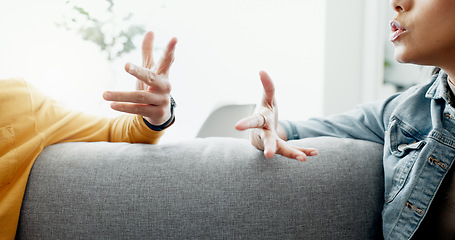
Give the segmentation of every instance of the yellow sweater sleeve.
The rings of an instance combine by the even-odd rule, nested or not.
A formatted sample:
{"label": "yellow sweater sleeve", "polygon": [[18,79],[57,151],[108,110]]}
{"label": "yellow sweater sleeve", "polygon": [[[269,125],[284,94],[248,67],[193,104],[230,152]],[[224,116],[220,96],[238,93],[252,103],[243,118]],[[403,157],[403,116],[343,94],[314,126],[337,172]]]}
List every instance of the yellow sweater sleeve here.
{"label": "yellow sweater sleeve", "polygon": [[73,111],[55,101],[45,96],[40,92],[31,86],[28,86],[32,100],[31,109],[35,119],[36,131],[41,134],[46,145],[63,142],[88,141],[130,142],[131,143],[145,143],[156,144],[164,132],[151,130],[145,123],[141,115],[125,115],[112,119],[92,115],[81,112]]}
{"label": "yellow sweater sleeve", "polygon": [[14,239],[24,192],[29,173],[35,160],[44,147],[56,143],[82,141],[100,141],[142,143],[156,144],[164,131],[159,132],[149,129],[141,116],[133,115],[126,115],[112,119],[90,115],[85,113],[73,111],[51,99],[23,80],[16,79],[0,80],[0,203],[0,240],[7,239]]}

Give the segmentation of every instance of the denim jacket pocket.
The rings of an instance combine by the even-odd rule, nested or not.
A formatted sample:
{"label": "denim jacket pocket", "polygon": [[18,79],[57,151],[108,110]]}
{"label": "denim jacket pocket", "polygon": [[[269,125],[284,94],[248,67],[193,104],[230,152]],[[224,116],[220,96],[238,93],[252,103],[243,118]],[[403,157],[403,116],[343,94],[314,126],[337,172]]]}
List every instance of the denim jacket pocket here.
{"label": "denim jacket pocket", "polygon": [[0,187],[9,184],[12,178],[18,163],[17,155],[15,145],[15,137],[13,128],[9,127],[0,128]]}
{"label": "denim jacket pocket", "polygon": [[417,158],[421,150],[425,144],[425,140],[419,140],[419,136],[415,134],[410,126],[402,122],[396,121],[392,121],[386,134],[386,144],[388,147],[391,154],[389,157],[394,159],[393,173],[391,181],[390,188],[385,191],[385,201],[390,203],[402,189]]}

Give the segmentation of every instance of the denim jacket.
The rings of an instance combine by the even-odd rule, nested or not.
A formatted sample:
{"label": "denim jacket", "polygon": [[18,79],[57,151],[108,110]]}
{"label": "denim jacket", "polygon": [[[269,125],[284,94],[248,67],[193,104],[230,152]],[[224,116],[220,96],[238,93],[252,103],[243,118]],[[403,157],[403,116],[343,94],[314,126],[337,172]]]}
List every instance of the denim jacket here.
{"label": "denim jacket", "polygon": [[450,168],[455,158],[455,110],[452,106],[452,94],[447,81],[447,74],[441,71],[439,75],[433,76],[429,83],[413,87],[402,93],[396,94],[383,101],[364,104],[349,112],[322,119],[310,119],[306,121],[282,121],[281,124],[285,129],[289,140],[321,136],[330,136],[346,138],[362,139],[384,144],[383,162],[385,187],[383,212],[382,210],[383,233],[384,239],[410,239],[424,218],[437,191]]}

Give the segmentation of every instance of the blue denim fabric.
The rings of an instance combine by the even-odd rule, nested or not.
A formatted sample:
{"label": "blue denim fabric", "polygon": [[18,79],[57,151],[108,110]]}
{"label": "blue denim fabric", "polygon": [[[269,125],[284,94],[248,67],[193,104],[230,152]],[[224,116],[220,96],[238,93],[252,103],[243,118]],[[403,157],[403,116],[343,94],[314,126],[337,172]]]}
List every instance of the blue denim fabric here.
{"label": "blue denim fabric", "polygon": [[289,140],[311,137],[323,136],[362,139],[384,144],[384,154],[383,161],[385,185],[383,216],[383,234],[385,239],[410,239],[420,225],[446,174],[449,170],[455,158],[455,109],[451,106],[452,96],[450,88],[447,82],[447,74],[440,72],[438,76],[433,76],[429,83],[414,87],[402,93],[396,94],[383,101],[364,104],[352,111],[346,113],[325,118],[315,118],[304,121],[282,121],[281,125],[285,128]]}

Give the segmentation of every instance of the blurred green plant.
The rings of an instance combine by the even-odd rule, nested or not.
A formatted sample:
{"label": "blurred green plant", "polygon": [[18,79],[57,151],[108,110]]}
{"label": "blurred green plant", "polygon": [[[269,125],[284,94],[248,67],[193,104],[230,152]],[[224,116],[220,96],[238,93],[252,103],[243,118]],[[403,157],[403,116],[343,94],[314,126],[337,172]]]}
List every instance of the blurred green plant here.
{"label": "blurred green plant", "polygon": [[118,13],[114,11],[114,0],[105,0],[107,4],[106,10],[101,13],[94,14],[82,7],[77,5],[72,5],[71,1],[67,1],[66,4],[70,6],[70,11],[71,13],[69,18],[64,16],[64,20],[60,23],[56,23],[57,27],[62,27],[70,31],[75,31],[80,34],[83,40],[89,41],[97,45],[101,51],[105,53],[108,61],[112,61],[130,52],[136,48],[133,42],[134,37],[144,34],[145,30],[142,25],[130,23],[133,16],[133,14],[129,12],[126,16],[118,17]]}

